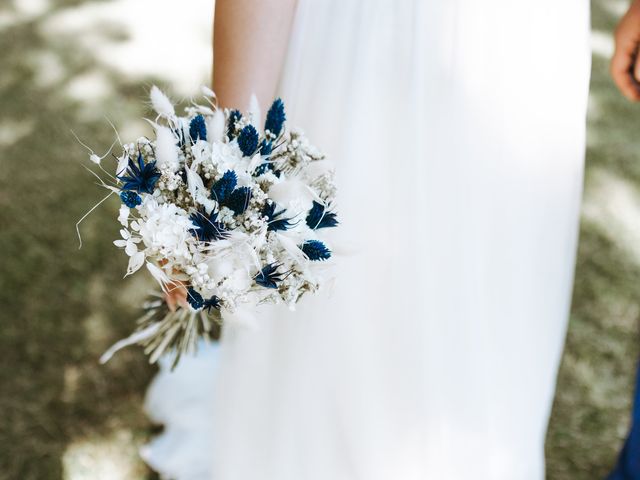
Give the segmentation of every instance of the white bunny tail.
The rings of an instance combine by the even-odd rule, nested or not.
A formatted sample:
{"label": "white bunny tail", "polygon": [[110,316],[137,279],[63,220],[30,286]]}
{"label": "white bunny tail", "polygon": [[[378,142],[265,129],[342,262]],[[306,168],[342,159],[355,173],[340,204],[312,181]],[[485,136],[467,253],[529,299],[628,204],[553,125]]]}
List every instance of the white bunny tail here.
{"label": "white bunny tail", "polygon": [[153,85],[150,92],[150,99],[153,107],[156,112],[160,115],[169,118],[175,117],[175,110],[173,105],[169,99],[157,86]]}
{"label": "white bunny tail", "polygon": [[178,150],[176,144],[176,138],[172,131],[167,127],[156,125],[156,156],[158,167],[161,168],[167,167],[175,172],[179,167],[179,163]]}
{"label": "white bunny tail", "polygon": [[213,114],[207,125],[207,130],[209,134],[210,141],[215,142],[222,142],[224,138],[225,130],[225,119],[224,112],[218,108]]}

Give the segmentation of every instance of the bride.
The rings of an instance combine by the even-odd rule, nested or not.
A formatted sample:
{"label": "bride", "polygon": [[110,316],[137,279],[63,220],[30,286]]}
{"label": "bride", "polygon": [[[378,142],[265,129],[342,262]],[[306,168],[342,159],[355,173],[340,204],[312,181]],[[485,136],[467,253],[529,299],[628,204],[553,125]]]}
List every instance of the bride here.
{"label": "bride", "polygon": [[227,324],[220,345],[182,366],[173,374],[162,372],[149,392],[148,406],[154,419],[166,423],[166,432],[142,453],[151,464],[170,478],[229,480],[416,480],[523,480],[544,478],[544,438],[569,311],[580,207],[590,54],[588,0],[339,0],[219,0],[216,5],[213,85],[222,107],[245,106],[254,92],[264,107],[278,94],[284,99],[292,125],[301,125],[335,163],[339,188],[340,235],[339,268],[333,289],[303,302],[295,312],[275,308],[261,312],[257,327]]}

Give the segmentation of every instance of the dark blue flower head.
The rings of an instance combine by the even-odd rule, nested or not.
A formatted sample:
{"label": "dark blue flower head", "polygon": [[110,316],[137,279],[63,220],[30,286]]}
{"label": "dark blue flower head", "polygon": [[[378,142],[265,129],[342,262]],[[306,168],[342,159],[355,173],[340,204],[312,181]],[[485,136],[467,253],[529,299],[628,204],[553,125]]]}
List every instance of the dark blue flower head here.
{"label": "dark blue flower head", "polygon": [[189,287],[187,291],[187,300],[191,307],[195,310],[206,309],[209,313],[211,308],[218,309],[220,308],[220,299],[214,295],[210,298],[206,300],[203,299],[202,295],[198,292],[192,287]]}
{"label": "dark blue flower head", "polygon": [[207,310],[210,313],[211,308],[215,309],[219,309],[221,305],[220,302],[220,298],[215,295],[204,301],[203,308]]}
{"label": "dark blue flower head", "polygon": [[262,156],[267,156],[271,155],[273,148],[272,142],[268,141],[265,139],[263,139],[260,145],[260,152]]}
{"label": "dark blue flower head", "polygon": [[246,125],[241,131],[237,139],[238,145],[240,149],[244,156],[250,156],[254,154],[258,146],[259,136],[257,130],[251,125]]}
{"label": "dark blue flower head", "polygon": [[223,205],[231,209],[237,215],[244,213],[249,206],[249,202],[251,198],[252,193],[250,187],[239,187],[232,192],[226,199],[223,203]]}
{"label": "dark blue flower head", "polygon": [[221,204],[226,201],[229,196],[233,191],[237,184],[237,176],[235,171],[229,170],[224,173],[222,177],[213,184],[211,191],[213,198]]}
{"label": "dark blue flower head", "polygon": [[315,229],[338,226],[338,221],[334,212],[327,211],[326,207],[318,202],[313,201],[313,205],[306,218],[306,222],[310,229]]}
{"label": "dark blue flower head", "polygon": [[116,177],[124,183],[120,190],[129,191],[133,191],[139,193],[153,193],[156,184],[161,175],[157,169],[155,161],[145,164],[141,153],[138,154],[137,164],[129,157],[128,167],[125,175]]}
{"label": "dark blue flower head", "polygon": [[227,126],[227,136],[230,141],[236,136],[236,125],[238,121],[242,118],[241,112],[237,110],[232,110],[229,115]]}
{"label": "dark blue flower head", "polygon": [[200,293],[196,291],[193,287],[189,287],[187,291],[187,300],[190,306],[195,310],[199,310],[204,307],[204,302],[203,298]]}
{"label": "dark blue flower head", "polygon": [[197,114],[191,121],[189,127],[189,133],[192,141],[202,140],[207,141],[207,134],[205,120],[201,114]]}
{"label": "dark blue flower head", "polygon": [[210,242],[224,239],[228,237],[229,232],[225,230],[224,225],[217,221],[218,211],[213,210],[209,216],[204,212],[197,212],[191,215],[190,219],[195,228],[190,229],[190,233],[200,241],[205,242]]}
{"label": "dark blue flower head", "polygon": [[280,265],[276,263],[271,263],[262,268],[254,278],[254,279],[257,284],[266,288],[270,288],[274,289],[277,288],[277,283],[283,280],[282,274],[277,271]]}
{"label": "dark blue flower head", "polygon": [[284,108],[284,104],[280,98],[277,98],[273,103],[270,108],[267,114],[265,124],[265,130],[267,130],[274,135],[278,137],[282,131],[284,123],[286,119]]}
{"label": "dark blue flower head", "polygon": [[268,226],[268,231],[284,231],[294,227],[297,223],[291,223],[292,218],[277,218],[284,213],[284,209],[276,213],[276,204],[273,202],[266,204],[262,211],[262,215],[267,218]]}
{"label": "dark blue flower head", "polygon": [[300,248],[303,252],[310,260],[315,261],[322,261],[327,259],[331,257],[331,252],[323,242],[316,240],[308,240],[303,243]]}
{"label": "dark blue flower head", "polygon": [[140,196],[136,193],[132,191],[122,191],[119,196],[124,204],[129,208],[133,208],[141,204],[142,200]]}

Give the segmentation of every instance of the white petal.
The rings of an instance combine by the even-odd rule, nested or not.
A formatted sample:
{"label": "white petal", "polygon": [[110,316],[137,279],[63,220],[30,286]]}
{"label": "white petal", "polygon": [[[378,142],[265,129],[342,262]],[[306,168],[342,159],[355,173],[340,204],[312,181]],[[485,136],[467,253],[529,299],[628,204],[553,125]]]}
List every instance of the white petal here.
{"label": "white petal", "polygon": [[130,209],[125,205],[121,205],[119,212],[118,220],[121,225],[125,227],[129,226],[128,225],[128,218],[130,213]]}
{"label": "white petal", "polygon": [[250,175],[252,171],[253,172],[262,161],[262,157],[260,153],[256,153],[251,159],[251,160],[248,165],[247,171]]}
{"label": "white petal", "polygon": [[203,85],[201,88],[201,90],[204,96],[213,97],[215,97],[215,93],[208,87]]}
{"label": "white petal", "polygon": [[130,275],[136,272],[143,265],[145,260],[145,256],[144,252],[139,252],[130,257],[128,265],[126,276]]}
{"label": "white petal", "polygon": [[116,170],[116,175],[121,176],[125,174],[128,164],[129,158],[127,154],[123,153],[121,157],[118,158],[118,162]]}
{"label": "white petal", "polygon": [[286,180],[274,185],[270,188],[268,193],[271,198],[279,205],[287,209],[293,214],[297,214],[305,212],[312,207],[312,202],[314,197],[311,189],[301,181],[296,179]]}
{"label": "white petal", "polygon": [[127,241],[125,249],[125,253],[129,256],[131,257],[137,254],[138,250],[136,244],[130,241]]}
{"label": "white petal", "polygon": [[306,258],[303,252],[293,240],[284,235],[277,233],[277,237],[281,244],[281,245],[293,259],[299,263],[305,262]]}
{"label": "white petal", "polygon": [[187,180],[187,184],[189,192],[194,199],[197,195],[198,189],[203,189],[204,185],[202,180],[200,176],[190,168],[186,169]]}
{"label": "white petal", "polygon": [[166,284],[170,282],[170,280],[166,273],[161,269],[155,265],[149,262],[146,262],[146,266],[149,271],[156,280],[160,285],[163,291],[166,291]]}
{"label": "white petal", "polygon": [[200,194],[198,198],[198,203],[202,204],[204,206],[206,213],[210,215],[211,213],[217,205],[217,201],[207,198],[204,194]]}

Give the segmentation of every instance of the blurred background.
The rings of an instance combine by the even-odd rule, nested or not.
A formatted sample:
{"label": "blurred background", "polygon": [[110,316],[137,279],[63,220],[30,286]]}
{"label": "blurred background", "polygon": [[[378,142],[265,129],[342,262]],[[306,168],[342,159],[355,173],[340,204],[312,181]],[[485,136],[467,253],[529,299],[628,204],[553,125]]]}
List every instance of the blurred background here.
{"label": "blurred background", "polygon": [[[137,348],[126,349],[105,366],[97,365],[98,356],[113,342],[129,333],[146,285],[139,278],[121,280],[127,261],[110,242],[118,237],[118,225],[113,221],[119,202],[112,198],[80,224],[84,246],[79,250],[74,224],[104,195],[84,167],[88,154],[71,131],[102,156],[116,139],[109,120],[129,139],[149,131],[145,123],[147,92],[152,84],[160,84],[179,101],[199,92],[199,86],[210,82],[212,1],[152,2],[145,0],[0,0],[0,324],[0,479],[100,479],[157,479],[140,460],[137,451],[155,432],[142,410],[144,392],[155,371]],[[612,467],[628,427],[636,363],[640,349],[640,107],[628,104],[615,89],[606,69],[613,49],[612,30],[628,4],[621,0],[593,0],[593,67],[584,204],[572,315],[546,447],[549,480],[603,479]]]}

